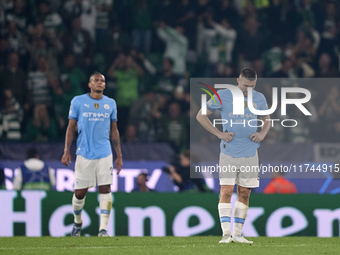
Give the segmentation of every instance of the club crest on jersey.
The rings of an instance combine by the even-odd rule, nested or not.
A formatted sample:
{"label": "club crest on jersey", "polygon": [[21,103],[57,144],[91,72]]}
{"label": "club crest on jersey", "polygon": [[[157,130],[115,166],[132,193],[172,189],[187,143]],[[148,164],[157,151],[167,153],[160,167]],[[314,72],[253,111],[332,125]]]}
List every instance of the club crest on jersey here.
{"label": "club crest on jersey", "polygon": [[106,104],[105,103],[104,108],[108,110],[110,108],[108,104]]}
{"label": "club crest on jersey", "polygon": [[99,107],[99,104],[98,103],[94,103],[95,110],[96,109],[100,108]]}

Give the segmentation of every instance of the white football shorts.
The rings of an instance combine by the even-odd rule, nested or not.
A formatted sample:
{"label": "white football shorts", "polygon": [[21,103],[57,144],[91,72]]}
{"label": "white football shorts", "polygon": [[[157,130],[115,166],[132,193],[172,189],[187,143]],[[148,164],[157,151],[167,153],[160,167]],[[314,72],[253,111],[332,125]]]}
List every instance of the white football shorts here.
{"label": "white football shorts", "polygon": [[254,188],[259,187],[259,163],[258,154],[256,151],[256,155],[251,157],[247,157],[235,158],[225,154],[220,153],[220,157],[219,164],[221,168],[219,173],[220,185],[234,185],[236,184],[242,187],[250,188]]}
{"label": "white football shorts", "polygon": [[89,160],[78,154],[76,158],[75,169],[75,180],[74,189],[82,189],[95,187],[97,183],[98,186],[107,185],[111,185],[113,182],[113,159],[112,154],[107,157],[99,159]]}

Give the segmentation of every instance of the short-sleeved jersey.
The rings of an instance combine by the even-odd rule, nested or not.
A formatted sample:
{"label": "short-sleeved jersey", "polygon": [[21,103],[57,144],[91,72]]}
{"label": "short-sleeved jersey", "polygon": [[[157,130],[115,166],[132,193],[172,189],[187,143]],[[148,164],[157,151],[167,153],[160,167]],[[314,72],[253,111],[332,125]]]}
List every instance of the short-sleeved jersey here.
{"label": "short-sleeved jersey", "polygon": [[73,119],[77,120],[78,130],[77,149],[76,154],[84,157],[88,159],[98,159],[106,157],[112,154],[110,139],[110,129],[112,121],[117,121],[117,109],[115,100],[103,95],[101,99],[92,99],[88,93],[83,95],[74,97],[71,103],[69,114],[69,119]]}
{"label": "short-sleeved jersey", "polygon": [[[222,101],[222,106],[216,95],[214,95],[216,103],[212,99],[207,102],[207,109],[212,112],[219,109],[222,119],[227,121],[227,123],[223,125],[223,131],[235,133],[233,139],[229,142],[222,140],[220,144],[221,152],[232,157],[251,157],[255,155],[257,149],[261,144],[254,142],[250,139],[250,135],[256,133],[258,127],[261,123],[257,123],[258,116],[250,112],[247,102],[248,102],[248,98],[244,97],[245,104],[244,115],[233,115],[233,97],[231,91],[227,89],[217,91]],[[256,110],[268,110],[267,102],[263,94],[253,90],[253,105]],[[251,120],[255,120],[253,121],[249,122]]]}

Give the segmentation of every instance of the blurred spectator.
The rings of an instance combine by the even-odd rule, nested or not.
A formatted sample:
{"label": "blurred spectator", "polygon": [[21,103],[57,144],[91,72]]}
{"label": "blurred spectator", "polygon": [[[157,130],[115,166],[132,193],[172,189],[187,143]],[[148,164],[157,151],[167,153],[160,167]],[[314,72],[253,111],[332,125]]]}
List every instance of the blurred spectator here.
{"label": "blurred spectator", "polygon": [[[177,10],[176,7],[176,2],[178,2],[179,1],[163,0],[159,0],[157,4],[155,6],[153,10],[153,19],[156,23],[163,22],[171,26],[174,26],[175,19],[174,18],[174,14]],[[152,2],[152,0],[148,0],[146,1]]]}
{"label": "blurred spectator", "polygon": [[320,29],[321,37],[321,41],[319,51],[320,53],[327,52],[332,58],[335,54],[334,49],[339,39],[339,26],[338,28],[339,20],[339,3],[338,3],[330,1],[326,4],[326,17],[322,20]]}
{"label": "blurred spectator", "polygon": [[62,93],[54,93],[55,99],[55,103],[54,107],[57,116],[56,116],[59,121],[59,127],[63,131],[67,124],[68,120],[68,116],[69,106],[73,97],[84,93],[84,89],[86,91],[88,90],[87,77],[83,70],[75,66],[75,59],[74,54],[66,54],[63,60],[63,64],[60,68],[60,79],[62,87]]}
{"label": "blurred spectator", "polygon": [[175,90],[173,96],[173,100],[174,100],[179,103],[179,104],[181,108],[181,112],[186,115],[189,116],[190,108],[190,94],[186,92],[182,86],[178,86]]}
{"label": "blurred spectator", "polygon": [[137,177],[136,183],[137,181],[137,187],[132,191],[137,192],[153,192],[155,191],[147,187],[147,181],[149,180],[150,176],[148,173],[149,172],[145,169],[146,170],[142,170],[140,174]]}
{"label": "blurred spectator", "polygon": [[24,189],[31,190],[44,190],[48,191],[49,190],[56,185],[56,182],[54,174],[51,168],[46,165],[43,161],[39,159],[38,151],[34,148],[27,149],[26,156],[27,160],[24,161],[23,165],[21,165],[13,181],[13,188],[16,190],[20,190]]}
{"label": "blurred spectator", "polygon": [[96,10],[95,6],[95,2],[91,0],[67,0],[62,7],[62,11],[61,11],[63,18],[65,24],[70,24],[75,17],[80,17],[81,19],[81,25],[82,29],[86,30],[90,33],[92,40],[95,40]]}
{"label": "blurred spectator", "polygon": [[168,109],[168,113],[160,118],[162,123],[163,133],[162,140],[170,144],[177,153],[182,149],[188,146],[186,143],[188,134],[187,133],[188,117],[181,113],[181,108],[179,103],[174,101],[169,104]]}
{"label": "blurred spectator", "polygon": [[174,29],[168,26],[163,22],[161,22],[157,30],[158,36],[166,43],[166,48],[164,53],[164,57],[170,58],[174,61],[174,65],[173,72],[178,75],[183,75],[186,70],[186,56],[188,48],[188,39],[184,35],[184,30],[182,26],[178,26]]}
{"label": "blurred spectator", "polygon": [[[105,39],[105,34],[107,30],[109,30],[110,21],[113,11],[113,0],[95,0],[94,2],[93,0],[96,10],[95,31],[96,38],[96,42],[99,43],[103,40]],[[97,49],[99,49],[100,44],[99,46],[97,43],[96,48]]]}
{"label": "blurred spectator", "polygon": [[[63,47],[60,41],[60,40],[55,37],[51,40],[47,40],[49,39],[43,37],[30,47],[31,61],[37,61],[39,57],[45,57],[45,59],[49,68],[49,75],[53,77],[54,79],[58,78],[59,74],[57,59],[58,54],[62,52]],[[52,32],[51,31],[52,38],[54,33]],[[51,41],[53,43],[48,43]]]}
{"label": "blurred spectator", "polygon": [[33,105],[44,104],[48,106],[52,106],[52,101],[50,87],[52,78],[50,77],[49,68],[45,57],[40,56],[37,61],[35,71],[29,72],[28,77],[28,92],[27,99],[25,107],[25,110],[29,110]]}
{"label": "blurred spectator", "polygon": [[320,6],[316,1],[310,0],[303,0],[302,3],[301,7],[299,11],[300,13],[300,17],[301,23],[308,23],[312,26],[316,28],[319,28],[322,15]]}
{"label": "blurred spectator", "polygon": [[92,57],[93,53],[93,45],[89,32],[81,28],[81,21],[80,17],[75,17],[72,21],[72,25],[70,29],[64,35],[62,39],[62,42],[64,46],[64,49],[65,53],[72,53],[75,55],[76,59],[76,64],[81,66],[83,62],[86,57]]}
{"label": "blurred spectator", "polygon": [[25,30],[27,26],[29,21],[28,19],[29,15],[25,12],[25,1],[23,0],[15,0],[13,8],[11,10],[10,9],[6,15],[6,22],[10,22],[12,21],[16,23],[16,25],[20,32],[24,33],[26,32]]}
{"label": "blurred spectator", "polygon": [[163,58],[162,70],[158,72],[154,72],[155,76],[154,75],[155,80],[156,90],[160,93],[171,95],[176,87],[177,86],[178,86],[180,81],[180,77],[177,75],[173,73],[173,69],[174,61],[170,58]]}
{"label": "blurred spectator", "polygon": [[207,188],[206,184],[203,178],[190,178],[190,172],[192,168],[190,165],[190,150],[186,150],[178,155],[180,156],[175,156],[172,161],[168,166],[162,168],[162,171],[168,174],[170,179],[173,180],[174,184],[179,188],[179,192],[191,191],[204,192],[210,192],[209,188]]}
{"label": "blurred spectator", "polygon": [[272,39],[279,38],[281,42],[282,38],[282,30],[283,24],[282,20],[283,6],[284,4],[282,0],[272,0],[268,9],[267,10],[267,14],[268,18],[267,19],[268,29],[270,34],[270,38]]}
{"label": "blurred spectator", "polygon": [[220,63],[215,66],[214,75],[213,77],[219,78],[217,77],[224,78],[232,78],[236,77],[235,71],[234,67],[230,64],[225,65]]}
{"label": "blurred spectator", "polygon": [[9,55],[7,68],[2,72],[0,72],[0,79],[2,83],[3,89],[10,89],[14,97],[18,101],[21,106],[23,106],[25,100],[26,94],[26,76],[24,71],[19,66],[19,55],[14,52]]}
{"label": "blurred spectator", "polygon": [[117,119],[121,119],[118,123],[118,127],[123,136],[125,130],[128,119],[129,109],[132,104],[138,99],[138,76],[145,74],[139,64],[138,66],[131,55],[125,56],[124,54],[120,54],[115,60],[110,67],[106,75],[110,78],[115,78],[117,87],[116,96],[115,98],[117,103]]}
{"label": "blurred spectator", "polygon": [[316,69],[317,70],[316,77],[321,78],[334,78],[339,77],[339,73],[336,69],[336,68],[332,62],[332,60],[328,53],[324,53],[322,54],[321,54],[318,60],[318,65]]}
{"label": "blurred spectator", "polygon": [[63,5],[62,7],[61,14],[62,12],[63,21],[66,23],[70,23],[74,17],[79,17],[82,15],[83,11],[83,2],[88,2],[85,0],[86,1],[80,0],[66,0]]}
{"label": "blurred spectator", "polygon": [[271,77],[276,78],[288,78],[292,76],[292,74],[291,74],[293,70],[292,69],[292,62],[290,58],[285,58],[283,62],[280,69],[277,71],[273,73],[272,73]]}
{"label": "blurred spectator", "polygon": [[22,55],[26,53],[26,50],[24,46],[24,38],[22,33],[17,30],[16,23],[13,21],[9,22],[8,23],[6,32],[6,36],[8,39],[8,46],[11,51],[20,52],[21,56]]}
{"label": "blurred spectator", "polygon": [[25,139],[30,142],[43,142],[52,141],[50,142],[56,141],[58,137],[58,133],[56,120],[54,117],[50,117],[47,108],[46,104],[39,104],[34,106],[33,120],[29,120],[26,124]]}
{"label": "blurred spectator", "polygon": [[[152,114],[152,110],[155,103],[155,99],[156,95],[153,91],[150,91],[140,98],[131,106],[129,115],[130,121],[129,121],[134,127],[137,131],[138,137],[142,142],[155,142],[155,130],[153,118]],[[126,134],[126,140],[128,140],[128,134]],[[128,132],[129,125],[127,129]]]}
{"label": "blurred spectator", "polygon": [[332,136],[328,135],[334,133],[334,126],[337,119],[339,119],[340,115],[340,98],[339,89],[337,85],[329,85],[325,84],[328,94],[325,94],[323,101],[320,107],[319,108],[318,112],[320,119],[320,123],[322,123],[322,126],[323,132],[320,133],[320,136],[324,139],[321,139],[322,141],[327,142],[332,142],[333,140]]}
{"label": "blurred spectator", "polygon": [[268,194],[277,194],[275,193],[282,194],[296,194],[297,192],[297,190],[295,184],[291,182],[284,177],[284,172],[279,172],[281,171],[277,172],[273,172],[272,175],[272,179],[266,187],[263,192],[263,193]]}
{"label": "blurred spectator", "polygon": [[99,46],[98,51],[103,52],[109,56],[115,56],[119,54],[121,52],[125,52],[130,48],[131,44],[131,36],[127,33],[121,29],[121,25],[117,22],[115,22],[110,28],[105,35],[105,39],[96,43],[101,46]]}
{"label": "blurred spectator", "polygon": [[290,73],[290,77],[293,78],[310,78],[315,76],[315,70],[309,64],[305,62],[303,57],[301,58],[297,58],[296,54],[293,52],[292,52],[289,57],[290,60],[292,64],[292,68]]}
{"label": "blurred spectator", "polygon": [[137,129],[135,125],[130,124],[126,126],[125,137],[123,138],[123,142],[127,144],[132,144],[139,143],[140,141],[137,137]]}
{"label": "blurred spectator", "polygon": [[74,54],[70,53],[70,54],[65,55],[64,54],[63,63],[60,67],[60,79],[62,83],[63,90],[65,94],[64,96],[68,96],[67,100],[65,97],[65,104],[68,105],[71,101],[72,98],[77,95],[82,94],[84,90],[88,90],[87,78],[86,75],[83,70],[75,65],[75,58]]}
{"label": "blurred spectator", "polygon": [[234,5],[234,0],[221,0],[220,3],[220,5],[217,5],[215,13],[216,15],[215,14],[216,21],[220,23],[223,19],[228,19],[228,20],[230,23],[232,28],[236,29],[238,31],[240,27],[240,16],[236,9]]}
{"label": "blurred spectator", "polygon": [[259,24],[255,17],[248,17],[245,23],[245,27],[238,38],[236,44],[239,48],[239,70],[246,66],[250,66],[250,62],[260,58],[262,53],[266,48],[266,40],[264,35],[258,30]]}
{"label": "blurred spectator", "polygon": [[283,28],[278,31],[282,31],[283,38],[283,42],[286,43],[292,43],[294,40],[294,36],[296,32],[296,28],[298,27],[299,21],[299,17],[297,9],[296,10],[295,0],[288,0],[283,3],[286,3],[282,6],[283,10],[281,15],[282,19],[282,27]]}
{"label": "blurred spectator", "polygon": [[13,8],[13,1],[0,1],[0,34],[3,34],[5,32],[6,22],[6,13],[8,13],[9,9]]}
{"label": "blurred spectator", "polygon": [[313,45],[314,39],[311,33],[306,34],[304,31],[299,31],[297,35],[298,39],[297,43],[296,44],[293,49],[293,55],[294,53],[297,59],[297,62],[302,63],[312,64],[314,58],[316,54],[316,51]]}
{"label": "blurred spectator", "polygon": [[282,46],[281,39],[277,37],[272,40],[272,47],[266,51],[262,54],[262,59],[264,62],[264,66],[266,74],[266,76],[269,76],[276,72],[280,70],[284,57],[284,51],[282,50]]}
{"label": "blurred spectator", "polygon": [[[0,36],[0,71],[3,71],[7,65],[8,64],[7,62],[10,52],[8,45],[8,38],[3,36]],[[3,85],[1,84],[0,86],[2,87]]]}
{"label": "blurred spectator", "polygon": [[181,26],[184,28],[185,34],[189,41],[189,49],[195,49],[196,47],[196,35],[197,31],[196,18],[196,14],[194,6],[190,1],[191,0],[181,0],[179,4],[176,7],[177,17],[175,24],[177,26]]}
{"label": "blurred spectator", "polygon": [[37,22],[41,22],[43,23],[45,28],[46,28],[47,33],[53,33],[57,35],[60,35],[63,29],[63,21],[60,15],[52,10],[50,2],[46,0],[43,0],[39,2],[39,10],[37,20],[38,18]]}
{"label": "blurred spectator", "polygon": [[155,124],[155,128],[157,140],[162,140],[163,130],[162,116],[167,114],[167,106],[168,100],[166,95],[162,94],[157,94],[155,100],[152,111],[152,115],[154,119]]}
{"label": "blurred spectator", "polygon": [[133,26],[132,37],[133,47],[146,54],[149,54],[151,42],[152,17],[154,6],[153,1],[143,0],[134,0],[133,8],[132,13],[133,11]]}
{"label": "blurred spectator", "polygon": [[231,26],[227,19],[222,19],[221,24],[216,23],[211,16],[207,16],[206,21],[210,28],[204,27],[203,19],[198,22],[198,36],[199,40],[198,51],[207,52],[208,58],[208,63],[205,74],[206,77],[211,77],[214,72],[216,64],[221,63],[223,64],[232,62],[232,56],[235,42],[237,34],[235,30]]}
{"label": "blurred spectator", "polygon": [[252,62],[251,67],[255,70],[257,74],[257,78],[264,78],[266,77],[264,63],[262,59],[257,59]]}
{"label": "blurred spectator", "polygon": [[0,114],[2,137],[0,131],[0,138],[7,140],[21,140],[21,123],[23,119],[23,112],[22,108],[19,103],[13,95],[10,89],[6,89],[3,96],[1,100],[2,102],[1,110]]}
{"label": "blurred spectator", "polygon": [[242,20],[245,21],[249,18],[253,19],[257,19],[258,17],[256,8],[255,1],[249,0],[246,0],[242,1],[242,9],[240,13],[241,17]]}
{"label": "blurred spectator", "polygon": [[45,38],[46,40],[46,35],[44,31],[45,29],[44,24],[41,22],[37,22],[35,25],[30,28],[29,35],[29,39],[27,43],[26,41],[26,47],[27,47],[29,51],[31,51],[41,39]]}

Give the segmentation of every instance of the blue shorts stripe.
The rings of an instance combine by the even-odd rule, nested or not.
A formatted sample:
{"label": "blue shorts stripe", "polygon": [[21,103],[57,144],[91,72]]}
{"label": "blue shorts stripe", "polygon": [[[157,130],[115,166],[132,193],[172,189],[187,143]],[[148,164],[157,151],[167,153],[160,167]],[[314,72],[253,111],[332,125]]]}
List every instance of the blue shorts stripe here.
{"label": "blue shorts stripe", "polygon": [[244,224],[245,220],[246,219],[238,218],[234,218],[234,221],[235,223],[239,223]]}
{"label": "blue shorts stripe", "polygon": [[82,209],[81,210],[75,211],[74,210],[74,214],[79,215],[81,213]]}
{"label": "blue shorts stripe", "polygon": [[110,210],[103,210],[105,209],[101,210],[101,213],[104,214],[110,214]]}
{"label": "blue shorts stripe", "polygon": [[226,217],[221,217],[220,220],[221,223],[226,222],[231,222],[231,217],[230,217],[224,216]]}

